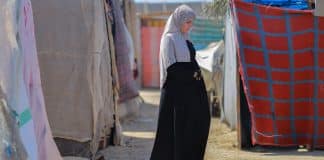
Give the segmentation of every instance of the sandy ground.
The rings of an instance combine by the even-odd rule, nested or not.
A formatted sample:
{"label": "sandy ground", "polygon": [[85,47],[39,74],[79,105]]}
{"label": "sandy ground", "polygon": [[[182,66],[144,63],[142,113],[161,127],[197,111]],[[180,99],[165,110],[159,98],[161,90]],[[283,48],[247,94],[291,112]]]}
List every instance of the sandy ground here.
{"label": "sandy ground", "polygon": [[[139,117],[135,119],[123,122],[124,138],[125,146],[116,146],[110,147],[104,151],[105,157],[106,160],[148,160],[153,145],[156,126],[158,112],[159,94],[159,90],[144,90],[140,92],[145,102],[141,107]],[[208,144],[206,151],[205,160],[306,160],[310,159],[319,160],[324,160],[324,151],[304,152],[298,151],[297,149],[277,148],[255,148],[249,151],[242,151],[237,148],[237,132],[229,130],[227,126],[219,122],[219,119],[213,117]]]}

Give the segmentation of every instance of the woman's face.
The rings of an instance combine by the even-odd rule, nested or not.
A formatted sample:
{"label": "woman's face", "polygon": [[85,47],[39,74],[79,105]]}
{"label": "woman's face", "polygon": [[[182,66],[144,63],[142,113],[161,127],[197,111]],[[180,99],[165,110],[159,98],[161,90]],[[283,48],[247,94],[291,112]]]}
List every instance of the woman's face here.
{"label": "woman's face", "polygon": [[181,32],[184,33],[188,33],[190,30],[192,26],[192,22],[193,24],[192,20],[187,20],[189,21],[184,22],[181,27]]}

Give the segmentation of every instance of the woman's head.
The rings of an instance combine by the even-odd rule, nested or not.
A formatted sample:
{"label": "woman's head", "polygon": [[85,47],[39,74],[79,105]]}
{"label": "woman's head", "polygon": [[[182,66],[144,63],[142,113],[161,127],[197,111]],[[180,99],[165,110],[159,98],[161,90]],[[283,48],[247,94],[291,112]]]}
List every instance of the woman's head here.
{"label": "woman's head", "polygon": [[194,20],[187,20],[189,21],[185,21],[181,26],[180,31],[183,33],[188,33],[190,30],[192,26],[193,21],[192,23],[192,21]]}
{"label": "woman's head", "polygon": [[170,33],[181,32],[186,34],[191,29],[193,20],[194,20],[196,16],[195,12],[188,6],[186,5],[182,5],[178,7],[177,7],[173,13],[170,17],[168,21],[165,29],[165,33]]}
{"label": "woman's head", "polygon": [[181,32],[186,33],[189,31],[192,26],[192,23],[196,16],[195,13],[189,6],[185,5],[180,5],[182,6],[177,7],[173,14],[174,16],[175,23],[180,30]]}

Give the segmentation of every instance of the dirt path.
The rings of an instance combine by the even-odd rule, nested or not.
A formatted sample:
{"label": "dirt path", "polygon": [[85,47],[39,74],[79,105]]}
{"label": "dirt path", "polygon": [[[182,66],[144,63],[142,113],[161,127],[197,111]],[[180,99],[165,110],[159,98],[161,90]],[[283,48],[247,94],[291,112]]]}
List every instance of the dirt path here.
{"label": "dirt path", "polygon": [[220,123],[219,119],[213,118],[212,123],[208,144],[206,152],[205,160],[324,160],[324,151],[305,152],[307,150],[297,150],[297,148],[280,148],[276,147],[262,148],[259,147],[253,148],[249,151],[242,151],[237,148],[237,135],[236,131],[232,131],[224,124]]}
{"label": "dirt path", "polygon": [[125,145],[123,146],[109,147],[105,152],[105,156],[106,160],[145,160],[149,159],[150,154],[154,141],[157,120],[159,99],[159,92],[156,90],[147,90],[139,92],[143,98],[145,102],[140,109],[140,115],[137,119],[125,122],[122,123],[123,129],[124,139]]}
{"label": "dirt path", "polygon": [[[153,145],[157,119],[159,98],[159,90],[144,90],[140,92],[145,102],[141,107],[139,118],[123,123],[124,137],[125,146],[109,147],[105,152],[105,156],[106,160],[148,160]],[[207,145],[205,160],[314,160],[324,160],[324,151],[304,152],[299,152],[295,149],[270,148],[267,149],[257,148],[250,151],[241,151],[237,149],[236,132],[231,130],[225,125],[220,123],[218,118],[211,119],[212,120],[208,146]]]}

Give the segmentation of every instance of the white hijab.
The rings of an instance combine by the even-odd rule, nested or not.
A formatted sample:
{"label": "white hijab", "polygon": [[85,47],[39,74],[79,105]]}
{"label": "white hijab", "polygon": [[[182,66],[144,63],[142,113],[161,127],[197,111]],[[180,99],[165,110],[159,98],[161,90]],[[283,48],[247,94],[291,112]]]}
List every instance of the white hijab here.
{"label": "white hijab", "polygon": [[173,13],[169,18],[167,22],[161,39],[160,50],[160,85],[161,89],[166,80],[167,74],[167,68],[173,64],[177,62],[190,62],[190,54],[189,50],[187,46],[186,40],[188,40],[188,33],[182,33],[181,30],[181,26],[186,22],[190,20],[194,20],[196,16],[195,13],[189,6],[185,5],[180,5],[182,6],[177,7]]}

